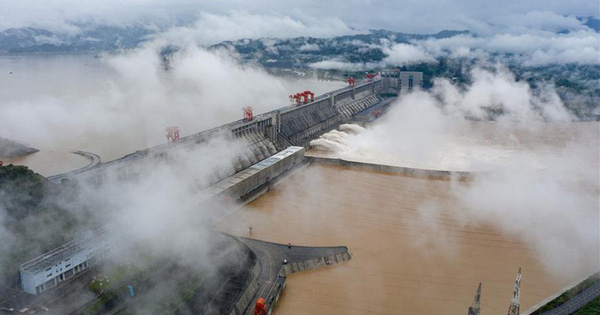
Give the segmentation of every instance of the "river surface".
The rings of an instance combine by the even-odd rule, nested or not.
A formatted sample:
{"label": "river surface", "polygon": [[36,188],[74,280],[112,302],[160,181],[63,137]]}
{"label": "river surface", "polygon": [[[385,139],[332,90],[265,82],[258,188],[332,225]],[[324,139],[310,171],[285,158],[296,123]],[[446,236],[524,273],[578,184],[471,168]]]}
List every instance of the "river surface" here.
{"label": "river surface", "polygon": [[[68,152],[78,150],[96,153],[106,162],[133,152],[166,142],[165,127],[173,125],[179,126],[183,137],[242,118],[244,106],[254,106],[255,114],[289,105],[287,95],[306,90],[312,90],[317,95],[345,86],[345,82],[335,81],[322,81],[312,78],[292,79],[272,76],[259,69],[242,69],[226,64],[209,69],[218,73],[213,80],[210,72],[172,75],[158,70],[149,73],[160,72],[154,77],[148,80],[148,74],[142,72],[153,65],[142,57],[134,56],[124,62],[118,62],[118,56],[72,55],[0,55],[0,136],[22,142],[41,150],[30,157],[9,160],[9,162],[27,165],[43,175],[52,175],[82,167],[86,160]],[[222,89],[217,90],[219,80],[224,82]],[[260,84],[261,80],[267,80],[266,84]],[[192,67],[194,60],[188,61]]]}
{"label": "river surface", "polygon": [[[248,237],[248,226],[253,226],[252,237],[267,241],[312,246],[347,246],[353,257],[350,262],[290,275],[283,295],[275,309],[275,314],[466,314],[479,283],[483,281],[482,310],[487,314],[502,314],[507,311],[516,274],[520,266],[523,271],[521,298],[521,309],[525,310],[579,277],[585,275],[589,270],[569,275],[558,275],[550,273],[536,253],[535,246],[524,239],[504,234],[495,225],[479,225],[465,224],[451,209],[458,206],[450,193],[451,185],[450,181],[422,179],[329,166],[309,166],[220,223],[218,228],[231,234]],[[431,203],[443,204],[446,210],[435,212],[424,206]]]}

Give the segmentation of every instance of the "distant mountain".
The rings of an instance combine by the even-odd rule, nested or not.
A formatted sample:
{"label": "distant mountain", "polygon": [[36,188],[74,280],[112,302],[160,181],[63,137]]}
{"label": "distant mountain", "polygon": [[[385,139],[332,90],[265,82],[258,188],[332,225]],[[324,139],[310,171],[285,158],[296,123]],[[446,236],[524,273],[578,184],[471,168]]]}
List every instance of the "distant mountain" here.
{"label": "distant mountain", "polygon": [[28,27],[17,29],[13,28],[0,32],[0,53],[54,53],[58,52],[71,53],[78,52],[111,51],[119,49],[126,49],[135,47],[140,43],[146,40],[147,35],[155,33],[154,30],[144,27],[85,26],[83,26],[78,34],[74,35],[53,32],[43,29]]}
{"label": "distant mountain", "polygon": [[445,30],[435,34],[410,34],[385,30],[372,30],[365,34],[349,35],[327,38],[300,37],[286,39],[276,38],[242,39],[234,41],[226,41],[209,47],[211,50],[226,49],[236,53],[241,60],[259,63],[267,67],[305,67],[311,63],[331,59],[340,59],[354,63],[377,62],[386,57],[381,47],[382,42],[387,41],[391,43],[409,43],[414,40],[422,40],[430,38],[441,39],[461,35],[475,35],[468,31],[459,31]]}

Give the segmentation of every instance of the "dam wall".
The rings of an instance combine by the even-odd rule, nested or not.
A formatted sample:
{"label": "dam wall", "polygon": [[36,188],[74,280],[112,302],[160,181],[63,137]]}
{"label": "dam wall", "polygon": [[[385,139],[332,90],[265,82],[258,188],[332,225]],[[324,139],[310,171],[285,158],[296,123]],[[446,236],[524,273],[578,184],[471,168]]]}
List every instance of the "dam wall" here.
{"label": "dam wall", "polygon": [[304,162],[304,147],[288,147],[288,148],[233,175],[226,178],[207,188],[200,193],[204,195],[202,205],[209,203],[214,212],[210,214],[210,220],[215,223],[236,210],[235,205],[241,202],[255,194],[268,190],[269,185],[278,177]]}
{"label": "dam wall", "polygon": [[298,272],[331,265],[340,263],[350,261],[352,257],[346,247],[346,251],[332,255],[328,256],[320,257],[298,262],[284,265],[283,266],[280,271],[280,275],[286,276],[292,273]]}
{"label": "dam wall", "polygon": [[290,146],[307,146],[310,141],[331,130],[358,113],[382,101],[376,94],[384,88],[381,78],[356,85],[342,88],[317,97],[311,102],[297,106],[289,106],[254,116],[252,121],[239,120],[201,132],[183,137],[176,141],[137,151],[115,160],[98,164],[94,168],[60,177],[62,178],[82,180],[95,184],[100,184],[110,179],[121,180],[129,180],[138,178],[150,169],[174,163],[186,156],[189,152],[203,148],[210,151],[211,145],[219,141],[228,141],[228,145],[235,152],[234,156],[226,167],[216,168],[210,179],[200,190],[240,172]]}
{"label": "dam wall", "polygon": [[293,108],[286,109],[279,112],[280,123],[279,134],[280,138],[277,142],[281,145],[286,143],[290,145],[306,146],[312,140],[324,133],[333,129],[354,115],[378,103],[381,99],[376,94],[384,87],[380,79],[375,81],[362,83],[356,86],[346,88],[331,92],[329,95],[325,95],[308,104]]}
{"label": "dam wall", "polygon": [[259,288],[259,285],[257,279],[260,272],[260,266],[257,262],[251,270],[252,278],[251,282],[249,284],[239,297],[233,309],[230,313],[230,315],[239,315],[243,314],[248,305],[253,302],[253,298],[256,292]]}
{"label": "dam wall", "polygon": [[402,174],[403,175],[417,177],[424,177],[434,179],[441,179],[448,180],[452,179],[463,180],[472,180],[476,175],[486,174],[482,172],[453,171],[422,169],[396,166],[361,162],[337,158],[326,158],[322,157],[306,156],[307,161],[311,163],[357,168],[370,171]]}
{"label": "dam wall", "polygon": [[342,117],[333,105],[332,107],[329,99],[322,99],[303,106],[286,110],[280,113],[281,121],[281,125],[280,134],[294,145],[302,145],[310,139],[314,137],[324,130],[336,126],[342,122]]}

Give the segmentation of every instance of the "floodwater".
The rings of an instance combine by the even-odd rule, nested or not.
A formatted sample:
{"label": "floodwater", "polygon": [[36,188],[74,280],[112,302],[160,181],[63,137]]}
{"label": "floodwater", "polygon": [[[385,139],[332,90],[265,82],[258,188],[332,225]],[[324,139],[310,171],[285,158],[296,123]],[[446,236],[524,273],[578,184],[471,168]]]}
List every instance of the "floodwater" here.
{"label": "floodwater", "polygon": [[6,158],[0,157],[0,160],[6,165],[10,164],[19,165],[24,165],[36,172],[46,177],[60,174],[72,171],[84,167],[90,163],[88,159],[82,156],[68,152],[58,152],[41,150],[35,153],[20,157]]}
{"label": "floodwater", "polygon": [[[450,194],[451,182],[442,180],[432,180],[339,167],[312,165],[290,177],[275,188],[218,224],[220,230],[236,235],[248,237],[248,226],[253,226],[252,237],[267,241],[312,246],[346,245],[353,256],[351,262],[290,275],[283,296],[274,310],[277,314],[466,314],[474,296],[478,283],[483,281],[482,298],[482,312],[489,314],[504,314],[508,309],[517,270],[522,266],[521,309],[525,310],[587,273],[581,270],[578,275],[551,275],[536,255],[534,246],[521,239],[502,234],[497,227],[488,225],[465,225],[449,210],[459,206]],[[429,211],[426,205],[432,203],[443,204],[445,209],[439,212]]]}

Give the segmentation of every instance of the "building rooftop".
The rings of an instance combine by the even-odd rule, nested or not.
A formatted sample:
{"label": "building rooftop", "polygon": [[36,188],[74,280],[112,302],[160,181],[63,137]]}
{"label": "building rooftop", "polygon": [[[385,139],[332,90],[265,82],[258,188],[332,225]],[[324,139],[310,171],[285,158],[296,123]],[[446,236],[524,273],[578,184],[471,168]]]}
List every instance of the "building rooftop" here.
{"label": "building rooftop", "polygon": [[98,230],[94,231],[90,231],[86,236],[72,241],[28,261],[20,266],[20,271],[36,272],[46,268],[49,266],[54,265],[71,256],[75,253],[89,246],[94,246],[98,239],[105,234],[105,230]]}

